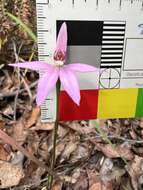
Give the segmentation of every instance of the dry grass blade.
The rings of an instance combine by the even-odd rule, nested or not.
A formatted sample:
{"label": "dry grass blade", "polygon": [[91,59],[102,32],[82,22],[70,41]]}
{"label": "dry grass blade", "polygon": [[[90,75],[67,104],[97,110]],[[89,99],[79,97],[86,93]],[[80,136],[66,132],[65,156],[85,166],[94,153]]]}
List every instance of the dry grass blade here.
{"label": "dry grass blade", "polygon": [[19,18],[8,12],[6,13],[14,22],[15,20],[15,23],[21,26],[25,31],[26,33],[27,31],[27,33],[31,38],[31,40],[32,38],[34,42],[37,42],[37,37],[36,36],[28,26],[22,22]]}

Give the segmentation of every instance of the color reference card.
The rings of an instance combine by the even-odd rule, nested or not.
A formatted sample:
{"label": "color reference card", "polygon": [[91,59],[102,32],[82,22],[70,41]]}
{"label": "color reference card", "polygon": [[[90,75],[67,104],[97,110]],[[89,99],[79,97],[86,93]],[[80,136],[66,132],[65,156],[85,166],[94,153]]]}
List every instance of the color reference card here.
{"label": "color reference card", "polygon": [[[36,0],[37,4],[37,20],[38,36],[39,60],[53,64],[53,54],[55,47],[57,34],[62,23],[66,21],[68,32],[68,59],[66,64],[79,62],[91,65],[103,70],[99,73],[75,73],[81,90],[81,103],[79,107],[74,104],[63,89],[61,89],[60,100],[60,120],[66,121],[69,120],[86,120],[100,118],[120,118],[139,117],[143,116],[143,55],[142,51],[143,49],[143,25],[142,21],[143,15],[143,7],[142,0],[121,0],[109,0],[111,1],[103,0],[89,0],[85,1],[79,0],[74,1],[66,0],[54,0],[50,1],[44,0]],[[55,89],[47,98],[41,108],[41,120],[44,122],[48,122],[55,121],[56,113],[56,91]]]}
{"label": "color reference card", "polygon": [[79,107],[75,105],[64,91],[61,92],[60,101],[60,120],[66,121],[67,120],[82,120],[83,118],[86,120],[90,119],[103,118],[123,118],[142,117],[143,115],[143,89],[137,89],[131,88],[133,89],[121,89],[99,90],[81,90],[81,103],[80,107]]}
{"label": "color reference card", "polygon": [[[79,62],[84,63],[95,66],[102,69],[102,71],[100,74],[92,73],[88,73],[88,76],[80,74],[77,74],[78,80],[80,81],[81,93],[81,103],[80,107],[76,106],[72,101],[66,94],[67,93],[62,90],[60,100],[60,120],[81,120],[82,118],[86,119],[105,118],[120,118],[139,117],[143,115],[142,98],[142,89],[134,88],[128,88],[122,87],[123,80],[121,76],[124,69],[128,70],[128,65],[133,68],[135,68],[135,65],[130,65],[129,62],[131,62],[130,54],[133,53],[132,40],[128,39],[126,44],[127,48],[126,54],[128,54],[129,58],[126,58],[128,64],[125,64],[123,69],[122,63],[123,59],[123,53],[125,37],[125,31],[126,25],[125,21],[69,21],[64,20],[60,21],[57,21],[57,35],[59,30],[62,23],[65,22],[67,23],[68,33],[69,38],[68,41],[68,59],[66,64]],[[136,47],[141,46],[142,48],[142,40],[135,39]],[[138,56],[143,57],[138,49]],[[136,64],[140,67],[142,65]],[[137,59],[136,57],[133,59]],[[98,90],[94,89],[98,88]]]}

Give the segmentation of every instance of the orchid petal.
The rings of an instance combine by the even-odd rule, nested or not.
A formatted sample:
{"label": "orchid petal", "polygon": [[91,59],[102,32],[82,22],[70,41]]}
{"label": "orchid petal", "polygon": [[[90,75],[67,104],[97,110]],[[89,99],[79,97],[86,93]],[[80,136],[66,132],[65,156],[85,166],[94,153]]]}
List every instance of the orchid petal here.
{"label": "orchid petal", "polygon": [[50,70],[54,67],[52,65],[48,64],[45,62],[35,61],[31,61],[33,62],[25,62],[13,64],[9,64],[9,66],[23,68],[25,68],[33,70],[44,70],[45,71]]}
{"label": "orchid petal", "polygon": [[40,106],[44,101],[49,94],[54,88],[54,86],[55,86],[59,76],[59,69],[57,68],[53,68],[52,70],[48,71],[44,74],[43,75],[39,80],[38,85],[36,100],[38,106]]}
{"label": "orchid petal", "polygon": [[67,26],[65,22],[62,24],[62,25],[58,34],[56,48],[55,52],[56,50],[56,52],[59,51],[66,52],[67,48]]}
{"label": "orchid petal", "polygon": [[93,66],[85,64],[77,63],[72,63],[74,64],[69,64],[64,67],[66,67],[71,70],[73,71],[82,72],[99,72],[100,69],[97,68]]}
{"label": "orchid petal", "polygon": [[76,104],[79,106],[80,102],[80,91],[78,83],[76,78],[73,72],[67,68],[61,68],[60,71],[60,79],[64,89]]}

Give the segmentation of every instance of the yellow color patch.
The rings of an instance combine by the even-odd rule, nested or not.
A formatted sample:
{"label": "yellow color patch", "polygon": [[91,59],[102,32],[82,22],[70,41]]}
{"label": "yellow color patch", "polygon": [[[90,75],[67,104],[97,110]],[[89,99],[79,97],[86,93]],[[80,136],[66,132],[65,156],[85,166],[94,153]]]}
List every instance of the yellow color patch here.
{"label": "yellow color patch", "polygon": [[106,90],[99,90],[98,109],[98,118],[122,118],[133,117],[135,116],[137,99],[138,91],[138,89],[112,89],[108,90],[104,89]]}

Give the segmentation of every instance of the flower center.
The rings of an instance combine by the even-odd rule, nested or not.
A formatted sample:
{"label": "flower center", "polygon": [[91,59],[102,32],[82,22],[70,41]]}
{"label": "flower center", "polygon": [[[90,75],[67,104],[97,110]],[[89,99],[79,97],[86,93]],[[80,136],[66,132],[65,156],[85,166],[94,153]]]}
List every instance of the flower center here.
{"label": "flower center", "polygon": [[60,51],[56,51],[54,54],[54,61],[56,66],[60,66],[64,65],[66,59],[66,55],[65,52]]}

